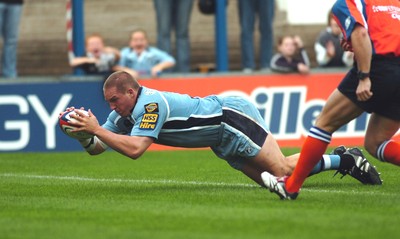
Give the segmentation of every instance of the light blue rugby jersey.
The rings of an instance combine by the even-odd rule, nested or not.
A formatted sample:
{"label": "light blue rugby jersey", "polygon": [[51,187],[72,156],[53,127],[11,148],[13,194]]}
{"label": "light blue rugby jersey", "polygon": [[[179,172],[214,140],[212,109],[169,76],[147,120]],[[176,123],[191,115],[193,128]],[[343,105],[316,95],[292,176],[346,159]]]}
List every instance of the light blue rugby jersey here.
{"label": "light blue rugby jersey", "polygon": [[145,87],[141,87],[137,101],[130,118],[123,118],[114,111],[112,111],[103,127],[115,133],[139,136],[146,136],[155,138],[155,143],[172,146],[185,147],[204,147],[215,146],[219,143],[222,115],[222,102],[221,98],[215,95],[202,98],[194,97],[187,95],[168,92],[163,92]]}

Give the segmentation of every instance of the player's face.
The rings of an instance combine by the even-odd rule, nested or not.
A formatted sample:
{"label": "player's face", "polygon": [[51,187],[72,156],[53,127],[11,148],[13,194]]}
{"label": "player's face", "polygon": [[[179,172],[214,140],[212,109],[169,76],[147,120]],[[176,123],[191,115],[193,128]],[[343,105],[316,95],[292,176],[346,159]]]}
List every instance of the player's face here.
{"label": "player's face", "polygon": [[124,117],[129,116],[131,113],[131,109],[134,107],[136,95],[134,90],[130,88],[124,92],[119,92],[116,87],[109,87],[111,88],[106,88],[104,91],[104,95],[105,99],[109,104],[111,109],[114,110],[120,115]]}

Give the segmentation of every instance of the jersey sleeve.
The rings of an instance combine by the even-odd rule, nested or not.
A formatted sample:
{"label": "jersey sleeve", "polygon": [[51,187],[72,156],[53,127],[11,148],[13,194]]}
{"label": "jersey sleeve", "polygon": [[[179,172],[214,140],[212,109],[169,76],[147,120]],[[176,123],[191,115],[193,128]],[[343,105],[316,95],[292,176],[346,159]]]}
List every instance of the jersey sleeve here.
{"label": "jersey sleeve", "polygon": [[125,130],[118,126],[120,126],[122,118],[114,111],[112,111],[107,118],[106,122],[102,125],[102,127],[114,133],[121,134],[125,134],[127,133],[126,130]]}
{"label": "jersey sleeve", "polygon": [[151,137],[157,139],[160,132],[169,114],[169,106],[165,98],[163,97],[161,92],[150,90],[152,89],[146,89],[142,93],[138,102],[133,112],[133,116],[135,123],[130,134],[132,136],[144,136]]}
{"label": "jersey sleeve", "polygon": [[365,16],[365,3],[360,0],[339,0],[335,2],[332,8],[332,11],[334,18],[340,27],[343,33],[344,39],[349,40],[352,32],[356,25],[359,24],[364,27],[368,29],[368,27]]}

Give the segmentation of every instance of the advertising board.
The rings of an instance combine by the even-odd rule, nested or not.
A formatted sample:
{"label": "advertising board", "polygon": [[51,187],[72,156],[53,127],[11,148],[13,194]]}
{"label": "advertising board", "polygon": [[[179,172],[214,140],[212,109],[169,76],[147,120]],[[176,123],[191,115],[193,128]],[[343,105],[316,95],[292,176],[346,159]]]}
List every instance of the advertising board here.
{"label": "advertising board", "polygon": [[[316,73],[304,76],[300,75],[207,75],[140,80],[142,85],[164,91],[170,91],[202,97],[210,94],[243,96],[254,103],[265,120],[273,136],[277,139],[280,146],[289,147],[300,147],[310,128],[332,91],[337,85],[344,73]],[[58,114],[69,106],[84,107],[93,111],[100,123],[104,123],[110,110],[102,95],[102,81],[96,81],[84,82],[72,81],[70,82],[51,82],[2,84],[0,88],[0,151],[69,151],[82,150],[79,143],[63,134],[58,127]],[[336,132],[333,138],[332,145],[362,145],[369,115],[364,114]],[[171,148],[158,145],[152,145],[151,150],[162,150]]]}

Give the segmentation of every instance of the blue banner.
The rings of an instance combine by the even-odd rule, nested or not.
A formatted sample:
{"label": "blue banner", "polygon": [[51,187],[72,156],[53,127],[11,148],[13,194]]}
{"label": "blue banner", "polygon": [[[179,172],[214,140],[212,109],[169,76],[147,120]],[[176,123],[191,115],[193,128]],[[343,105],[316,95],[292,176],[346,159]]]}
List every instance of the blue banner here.
{"label": "blue banner", "polygon": [[66,107],[73,106],[77,108],[82,107],[86,109],[91,109],[96,116],[100,124],[104,123],[110,111],[109,107],[103,96],[101,80],[91,82],[60,82],[4,84],[0,85],[0,152],[25,151],[66,151],[83,150],[78,142],[64,134],[60,129],[58,123],[58,117],[59,113],[64,111]]}

